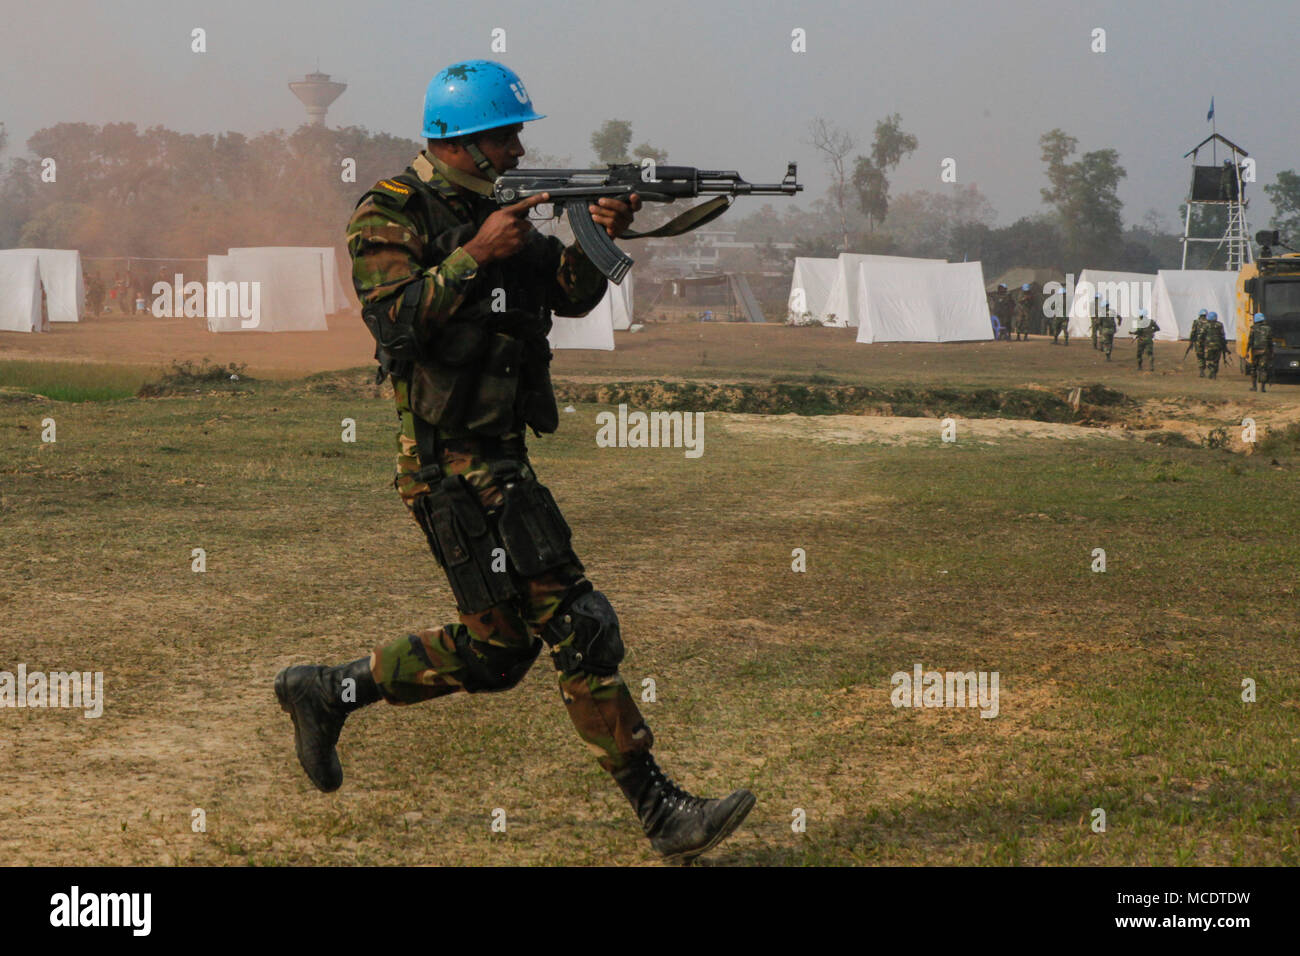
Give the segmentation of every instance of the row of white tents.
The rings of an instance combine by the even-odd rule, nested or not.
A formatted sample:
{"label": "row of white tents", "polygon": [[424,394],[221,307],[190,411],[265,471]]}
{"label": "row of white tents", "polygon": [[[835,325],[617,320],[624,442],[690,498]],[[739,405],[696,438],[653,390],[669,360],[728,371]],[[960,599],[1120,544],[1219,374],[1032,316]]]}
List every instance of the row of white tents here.
{"label": "row of white tents", "polygon": [[857,327],[857,342],[936,342],[992,340],[982,269],[979,262],[950,263],[940,260],[844,253],[836,259],[796,258],[790,294],[790,315],[842,327]]}
{"label": "row of white tents", "polygon": [[[326,331],[326,316],[345,310],[354,299],[345,287],[333,248],[324,247],[241,247],[207,258],[207,283],[192,309],[181,311],[195,288],[183,281],[180,299],[168,314],[204,315],[209,331]],[[23,249],[0,251],[0,331],[47,332],[51,322],[79,322],[85,310],[85,286],[80,254],[75,250]],[[630,276],[620,285],[610,284],[604,298],[592,312],[582,318],[555,317],[550,338],[552,349],[614,349],[613,331],[627,329],[631,326],[633,281]],[[257,322],[254,326],[242,309],[237,285],[233,295],[218,298],[222,308],[216,310],[208,291],[213,283],[233,283],[258,283]],[[250,296],[244,296],[243,305],[252,305]],[[152,303],[156,297],[151,289],[147,301]]]}
{"label": "row of white tents", "polygon": [[0,250],[0,331],[39,332],[48,331],[50,322],[78,322],[84,310],[84,285],[80,255],[74,250],[30,249]]}
{"label": "row of white tents", "polygon": [[[789,320],[858,328],[857,342],[936,342],[989,340],[993,335],[980,263],[959,263],[903,257],[843,253],[836,259],[796,258],[788,305]],[[1084,270],[1073,288],[1068,287],[1070,335],[1082,337],[1090,335],[1094,297],[1097,293],[1122,317],[1117,334],[1130,335],[1131,321],[1145,308],[1161,328],[1156,337],[1163,340],[1187,339],[1192,322],[1201,308],[1217,313],[1230,340],[1235,337],[1236,309],[1236,273],[1224,271],[1168,270],[1147,274]],[[1045,291],[1061,293],[1049,283]]]}
{"label": "row of white tents", "polygon": [[1084,269],[1076,283],[1069,315],[1070,336],[1089,336],[1094,297],[1098,295],[1125,321],[1117,323],[1117,336],[1130,335],[1131,321],[1145,308],[1159,327],[1156,338],[1169,341],[1188,338],[1192,323],[1201,309],[1216,313],[1230,342],[1236,336],[1236,273],[1222,270],[1160,270],[1154,274],[1126,273]]}

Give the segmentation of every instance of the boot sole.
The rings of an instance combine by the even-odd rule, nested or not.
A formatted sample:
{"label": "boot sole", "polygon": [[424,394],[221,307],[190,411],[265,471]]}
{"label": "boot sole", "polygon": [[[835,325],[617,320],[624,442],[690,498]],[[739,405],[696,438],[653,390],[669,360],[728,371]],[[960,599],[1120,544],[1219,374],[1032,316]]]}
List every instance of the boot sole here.
{"label": "boot sole", "polygon": [[746,799],[741,801],[719,830],[707,844],[700,848],[664,857],[664,862],[670,864],[688,865],[699,856],[715,848],[720,842],[733,833],[756,804],[756,797],[750,792]]}

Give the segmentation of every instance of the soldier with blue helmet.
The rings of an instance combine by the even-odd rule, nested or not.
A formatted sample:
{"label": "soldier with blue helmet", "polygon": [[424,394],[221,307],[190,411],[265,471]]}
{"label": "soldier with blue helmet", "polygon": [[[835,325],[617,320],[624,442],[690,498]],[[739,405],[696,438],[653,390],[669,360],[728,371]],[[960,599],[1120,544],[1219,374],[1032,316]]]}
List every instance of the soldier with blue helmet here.
{"label": "soldier with blue helmet", "polygon": [[1154,336],[1160,329],[1157,323],[1151,318],[1147,309],[1143,308],[1133,321],[1132,332],[1137,344],[1137,353],[1138,369],[1142,371],[1144,355],[1150,357],[1150,371],[1154,372]]}
{"label": "soldier with blue helmet", "polygon": [[1226,332],[1216,313],[1212,311],[1207,313],[1204,327],[1201,338],[1204,346],[1204,360],[1209,379],[1217,379],[1220,363],[1227,350],[1227,341]]}
{"label": "soldier with blue helmet", "polygon": [[1273,360],[1273,344],[1272,331],[1263,312],[1254,314],[1252,326],[1249,332],[1248,344],[1252,377],[1251,390],[1265,391],[1269,377]]}
{"label": "soldier with blue helmet", "polygon": [[[594,588],[572,546],[569,527],[549,491],[539,482],[526,451],[525,435],[555,432],[559,417],[548,370],[550,315],[583,316],[599,303],[607,282],[580,247],[534,232],[526,215],[546,194],[500,209],[493,198],[493,182],[525,154],[518,135],[524,123],[541,119],[518,75],[498,62],[476,60],[453,64],[434,77],[426,92],[423,129],[428,145],[403,173],[381,180],[361,198],[348,225],[347,240],[364,319],[377,343],[378,380],[392,376],[398,422],[395,486],[448,578],[459,611],[458,620],[404,636],[347,665],[288,667],[275,678],[275,693],[294,721],[297,756],[315,787],[329,793],[343,783],[336,743],[349,712],[376,701],[409,704],[450,694],[503,691],[518,684],[546,644],[558,674],[562,699],[579,735],[627,796],[654,848],[670,861],[688,862],[732,833],[755,803],[752,793],[742,789],[719,801],[693,797],[662,774],[650,753],[654,738],[618,669],[625,651],[618,616],[605,596]],[[595,222],[616,238],[626,232],[641,201],[633,195],[628,204],[606,197],[588,207]]]}

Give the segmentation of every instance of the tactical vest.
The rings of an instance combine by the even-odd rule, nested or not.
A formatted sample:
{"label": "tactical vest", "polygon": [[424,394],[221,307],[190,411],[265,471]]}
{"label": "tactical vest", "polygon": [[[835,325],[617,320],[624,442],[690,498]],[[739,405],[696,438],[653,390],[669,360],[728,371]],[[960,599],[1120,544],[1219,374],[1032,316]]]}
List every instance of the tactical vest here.
{"label": "tactical vest", "polygon": [[[378,344],[379,380],[388,374],[406,383],[412,413],[447,434],[497,436],[531,427],[536,434],[554,432],[558,426],[558,412],[549,373],[551,355],[547,335],[552,325],[544,294],[556,282],[546,238],[534,231],[523,249],[508,260],[488,263],[478,271],[478,294],[466,299],[430,341],[413,350],[419,357],[413,361],[396,358]],[[379,185],[368,192],[382,207],[403,209],[415,221],[424,245],[420,265],[431,270],[471,239],[497,207],[489,198],[460,195],[451,185],[427,183],[409,169],[390,179],[411,190],[406,197]],[[398,315],[398,326],[412,324],[424,284],[412,283],[404,291]],[[378,323],[391,321],[376,312],[362,314],[378,341]],[[507,309],[494,312],[492,305],[503,301]]]}

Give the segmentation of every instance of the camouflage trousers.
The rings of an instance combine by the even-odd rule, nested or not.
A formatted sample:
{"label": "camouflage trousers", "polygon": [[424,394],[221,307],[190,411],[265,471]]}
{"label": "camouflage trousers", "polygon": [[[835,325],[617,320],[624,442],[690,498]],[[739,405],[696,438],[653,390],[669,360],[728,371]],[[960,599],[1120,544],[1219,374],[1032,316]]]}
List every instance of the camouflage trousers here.
{"label": "camouflage trousers", "polygon": [[1207,347],[1202,355],[1197,355],[1201,360],[1201,366],[1202,370],[1208,370],[1208,378],[1216,378],[1219,370],[1222,353],[1220,349]]}
{"label": "camouflage trousers", "polygon": [[[581,564],[571,562],[527,579],[510,568],[522,597],[475,614],[458,612],[458,621],[422,629],[373,650],[370,660],[372,673],[386,701],[396,704],[410,704],[466,690],[466,682],[476,691],[509,689],[521,679],[539,653],[545,628],[563,602],[576,588],[589,589]],[[650,749],[654,738],[621,675],[599,676],[579,671],[558,674],[560,695],[578,734],[606,771],[621,770],[631,756]],[[489,522],[497,522],[504,496],[491,471],[492,460],[474,438],[444,440],[441,444],[441,463],[446,473],[464,476],[479,499]],[[414,476],[421,464],[411,428],[405,426],[399,435],[396,486],[410,512],[417,498],[430,490]],[[518,459],[523,465],[522,478],[532,474],[525,452]],[[489,686],[483,687],[484,671],[494,675]],[[401,417],[409,425],[409,411]]]}
{"label": "camouflage trousers", "polygon": [[1265,385],[1269,382],[1270,376],[1271,352],[1251,350],[1252,386]]}
{"label": "camouflage trousers", "polygon": [[1103,330],[1099,332],[1099,350],[1104,351],[1108,358],[1110,357],[1116,332]]}
{"label": "camouflage trousers", "polygon": [[1142,365],[1144,356],[1150,357],[1152,366],[1154,368],[1154,352],[1153,339],[1149,338],[1139,338],[1137,342],[1137,359],[1139,367]]}

